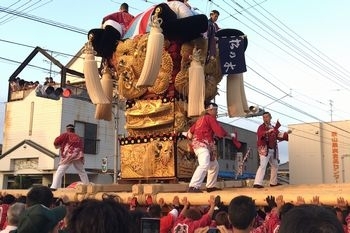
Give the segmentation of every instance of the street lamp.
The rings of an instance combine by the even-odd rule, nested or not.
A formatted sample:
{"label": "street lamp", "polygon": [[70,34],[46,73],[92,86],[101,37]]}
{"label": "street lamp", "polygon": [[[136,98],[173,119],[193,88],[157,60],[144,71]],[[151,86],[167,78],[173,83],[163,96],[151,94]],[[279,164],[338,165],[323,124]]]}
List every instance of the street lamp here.
{"label": "street lamp", "polygon": [[256,106],[252,106],[248,109],[251,111],[247,113],[245,117],[246,118],[261,116],[264,114],[265,110],[262,108],[257,107],[259,106],[254,107]]}

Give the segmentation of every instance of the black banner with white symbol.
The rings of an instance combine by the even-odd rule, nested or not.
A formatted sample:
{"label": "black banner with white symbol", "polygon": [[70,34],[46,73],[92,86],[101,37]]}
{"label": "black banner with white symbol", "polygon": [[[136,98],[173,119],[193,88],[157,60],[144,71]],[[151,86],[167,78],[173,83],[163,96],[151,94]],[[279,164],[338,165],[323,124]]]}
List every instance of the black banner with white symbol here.
{"label": "black banner with white symbol", "polygon": [[227,37],[225,36],[223,37],[219,37],[218,43],[219,49],[219,53],[221,65],[221,68],[222,74],[236,74],[246,72],[246,66],[244,53],[245,51],[245,45],[244,36],[231,36]]}

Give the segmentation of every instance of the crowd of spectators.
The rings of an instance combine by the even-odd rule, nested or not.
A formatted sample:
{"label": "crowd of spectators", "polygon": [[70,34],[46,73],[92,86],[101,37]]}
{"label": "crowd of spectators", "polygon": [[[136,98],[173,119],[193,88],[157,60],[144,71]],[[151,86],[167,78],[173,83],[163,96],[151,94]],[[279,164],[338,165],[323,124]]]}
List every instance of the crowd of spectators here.
{"label": "crowd of spectators", "polygon": [[[146,200],[146,205],[140,205],[135,197],[130,199],[128,204],[120,203],[118,197],[106,194],[102,196],[102,200],[88,199],[78,202],[70,202],[63,197],[59,199],[54,198],[52,191],[47,186],[34,186],[28,191],[27,196],[16,197],[10,194],[1,194],[0,214],[0,233],[16,232],[21,233],[79,233],[83,232],[100,233],[114,233],[118,232],[129,233],[171,233],[210,233],[214,232],[229,233],[233,232],[270,233],[314,233],[318,232],[327,233],[349,233],[350,219],[348,203],[342,198],[337,198],[337,206],[326,206],[321,204],[318,197],[314,197],[310,204],[305,204],[303,197],[296,197],[296,201],[292,203],[284,203],[282,195],[277,197],[271,196],[266,197],[266,206],[256,206],[254,200],[250,197],[242,195],[234,197],[231,202],[225,204],[221,201],[220,196],[209,196],[208,206],[192,206],[189,200],[185,197],[180,201],[178,196],[174,197],[172,203],[165,203],[163,199],[159,199],[157,203],[153,203],[151,198]],[[148,220],[146,225],[141,222]]]}
{"label": "crowd of spectators", "polygon": [[10,87],[12,92],[24,90],[32,89],[36,88],[39,84],[39,81],[34,81],[36,82],[31,81],[27,81],[18,77],[13,80],[10,80]]}
{"label": "crowd of spectators", "polygon": [[[36,82],[31,81],[27,81],[18,77],[14,79],[9,81],[10,83],[10,87],[12,92],[25,90],[34,89],[40,84],[39,81],[34,81]],[[53,79],[52,77],[46,77],[44,82],[43,85],[46,86],[54,86],[56,83]]]}

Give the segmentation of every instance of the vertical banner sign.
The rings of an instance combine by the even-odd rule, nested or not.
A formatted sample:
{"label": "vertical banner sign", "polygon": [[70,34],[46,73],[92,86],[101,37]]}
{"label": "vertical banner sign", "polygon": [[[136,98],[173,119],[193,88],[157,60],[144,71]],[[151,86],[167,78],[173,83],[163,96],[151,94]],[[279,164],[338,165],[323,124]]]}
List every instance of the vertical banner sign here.
{"label": "vertical banner sign", "polygon": [[222,74],[235,74],[242,73],[248,71],[246,70],[245,55],[244,57],[245,47],[244,36],[231,36],[227,37],[220,37],[220,39],[218,42],[219,51],[220,55],[221,67]]}
{"label": "vertical banner sign", "polygon": [[333,174],[336,184],[337,183],[339,182],[340,173],[339,168],[339,158],[338,141],[338,137],[337,132],[331,132],[331,140],[332,156]]}

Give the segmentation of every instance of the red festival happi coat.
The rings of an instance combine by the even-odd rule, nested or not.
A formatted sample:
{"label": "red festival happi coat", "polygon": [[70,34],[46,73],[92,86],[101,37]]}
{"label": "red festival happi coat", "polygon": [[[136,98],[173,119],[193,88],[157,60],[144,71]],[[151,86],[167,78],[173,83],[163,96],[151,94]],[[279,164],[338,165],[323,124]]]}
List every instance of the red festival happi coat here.
{"label": "red festival happi coat", "polygon": [[129,12],[119,11],[121,12],[116,12],[111,14],[104,17],[102,23],[103,23],[108,20],[112,20],[119,23],[122,27],[122,34],[124,35],[126,31],[128,28],[129,24],[133,21],[134,18],[135,17],[128,13]]}
{"label": "red festival happi coat", "polygon": [[[272,149],[276,151],[275,152],[276,158],[278,158],[278,141],[288,140],[288,137],[282,136],[287,133],[284,133],[279,131],[278,129],[281,125],[278,120],[275,126],[271,125],[273,124],[267,125],[264,123],[259,126],[257,132],[257,143],[258,151],[259,155],[265,155],[265,157],[268,153],[268,149]],[[271,129],[273,129],[273,131],[269,133],[266,133]]]}
{"label": "red festival happi coat", "polygon": [[55,147],[60,147],[61,158],[60,163],[61,164],[68,164],[76,160],[80,160],[84,161],[83,147],[83,143],[80,137],[76,134],[72,132],[66,132],[57,137],[54,142]]}
{"label": "red festival happi coat", "polygon": [[223,137],[228,136],[226,132],[221,126],[217,120],[215,116],[212,116],[208,114],[205,114],[205,115],[201,117],[197,120],[195,124],[192,125],[189,131],[193,136],[192,145],[193,149],[196,149],[201,147],[205,147],[207,148],[211,151],[215,150],[215,146],[214,137],[215,136],[222,138]]}

